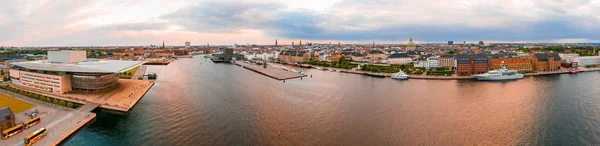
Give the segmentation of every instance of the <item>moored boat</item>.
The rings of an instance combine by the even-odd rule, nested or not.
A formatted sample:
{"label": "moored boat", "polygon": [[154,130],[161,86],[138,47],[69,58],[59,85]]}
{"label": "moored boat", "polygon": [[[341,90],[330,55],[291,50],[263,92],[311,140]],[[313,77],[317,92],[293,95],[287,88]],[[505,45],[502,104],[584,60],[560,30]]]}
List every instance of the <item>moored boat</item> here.
{"label": "moored boat", "polygon": [[400,70],[399,72],[392,74],[391,78],[394,79],[403,80],[408,79],[408,76],[410,76],[404,73],[404,72]]}
{"label": "moored boat", "polygon": [[522,74],[518,73],[518,71],[514,70],[509,70],[504,66],[504,62],[501,62],[501,69],[489,71],[487,73],[475,75],[476,78],[481,81],[493,81],[512,80],[516,80],[521,79],[525,76]]}

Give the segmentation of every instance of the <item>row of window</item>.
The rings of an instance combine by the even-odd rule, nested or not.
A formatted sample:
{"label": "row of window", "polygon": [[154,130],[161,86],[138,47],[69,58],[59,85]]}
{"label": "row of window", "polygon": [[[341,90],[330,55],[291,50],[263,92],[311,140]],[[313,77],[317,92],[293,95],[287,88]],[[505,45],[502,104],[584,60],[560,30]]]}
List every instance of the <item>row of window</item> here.
{"label": "row of window", "polygon": [[51,77],[40,76],[35,74],[26,73],[22,72],[22,75],[33,76],[33,77],[42,78],[50,79],[57,80],[61,80],[59,78],[55,78]]}
{"label": "row of window", "polygon": [[41,79],[28,77],[26,76],[24,76],[21,78],[33,80],[46,82],[47,83],[60,84],[60,82],[54,81],[49,81]]}

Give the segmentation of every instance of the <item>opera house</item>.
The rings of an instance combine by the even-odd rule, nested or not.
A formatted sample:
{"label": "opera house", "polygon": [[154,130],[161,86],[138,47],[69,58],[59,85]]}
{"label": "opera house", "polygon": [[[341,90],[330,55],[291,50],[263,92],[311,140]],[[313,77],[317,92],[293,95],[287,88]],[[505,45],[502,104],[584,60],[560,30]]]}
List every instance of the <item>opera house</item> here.
{"label": "opera house", "polygon": [[63,94],[73,90],[92,91],[101,91],[115,86],[119,79],[119,73],[129,70],[142,65],[144,61],[101,60],[95,60],[86,58],[86,51],[48,51],[48,60],[21,62],[12,64],[14,65],[10,70],[10,74],[13,85],[14,84],[54,93]]}

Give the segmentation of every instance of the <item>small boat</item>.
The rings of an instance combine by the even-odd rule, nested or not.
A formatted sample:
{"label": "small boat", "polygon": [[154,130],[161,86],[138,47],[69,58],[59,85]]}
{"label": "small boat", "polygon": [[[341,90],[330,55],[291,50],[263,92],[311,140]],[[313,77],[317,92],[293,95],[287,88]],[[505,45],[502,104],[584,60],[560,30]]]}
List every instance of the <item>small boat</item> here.
{"label": "small boat", "polygon": [[381,78],[385,78],[385,75],[381,73],[362,73],[365,75],[373,77]]}
{"label": "small boat", "polygon": [[302,69],[298,72],[303,75],[305,74],[303,70]]}
{"label": "small boat", "polygon": [[149,73],[148,75],[148,79],[156,79],[157,77],[156,73]]}
{"label": "small boat", "polygon": [[404,72],[400,70],[399,72],[392,74],[391,78],[394,79],[403,80],[408,79],[408,76],[410,76],[404,73]]}
{"label": "small boat", "polygon": [[322,70],[324,69],[320,67],[316,67],[317,70]]}
{"label": "small boat", "polygon": [[577,74],[580,72],[575,69],[570,69],[569,72],[569,74]]}

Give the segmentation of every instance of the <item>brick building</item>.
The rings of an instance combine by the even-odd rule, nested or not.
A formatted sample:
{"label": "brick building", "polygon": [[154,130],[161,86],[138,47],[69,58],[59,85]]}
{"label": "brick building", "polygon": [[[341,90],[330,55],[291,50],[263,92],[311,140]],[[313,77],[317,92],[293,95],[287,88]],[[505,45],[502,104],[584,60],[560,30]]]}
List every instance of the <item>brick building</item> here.
{"label": "brick building", "polygon": [[461,75],[469,75],[486,73],[489,69],[488,59],[487,55],[459,55],[455,57],[457,62],[456,74]]}
{"label": "brick building", "polygon": [[516,58],[512,59],[495,59],[491,61],[491,68],[495,70],[500,69],[501,69],[501,63],[504,62],[505,67],[510,70],[527,71],[531,70],[533,69],[531,61],[531,58]]}
{"label": "brick building", "polygon": [[533,69],[537,71],[555,71],[560,69],[561,64],[561,60],[560,56],[556,53],[537,53],[533,55],[532,61]]}

